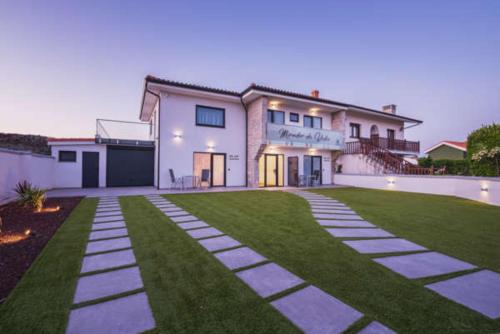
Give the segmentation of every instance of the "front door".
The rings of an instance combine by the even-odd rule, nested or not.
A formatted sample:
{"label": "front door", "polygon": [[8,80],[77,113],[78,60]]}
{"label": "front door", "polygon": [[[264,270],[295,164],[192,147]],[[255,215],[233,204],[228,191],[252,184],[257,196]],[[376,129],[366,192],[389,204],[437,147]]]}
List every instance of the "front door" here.
{"label": "front door", "polygon": [[82,188],[97,188],[99,185],[99,152],[82,152]]}
{"label": "front door", "polygon": [[211,153],[211,170],[212,174],[211,181],[211,186],[214,187],[222,186],[226,186],[226,154],[222,153]]}
{"label": "front door", "polygon": [[395,137],[395,131],[392,129],[387,129],[388,148],[389,149],[394,149]]}
{"label": "front door", "polygon": [[297,187],[298,185],[298,157],[288,157],[288,186],[292,186]]}

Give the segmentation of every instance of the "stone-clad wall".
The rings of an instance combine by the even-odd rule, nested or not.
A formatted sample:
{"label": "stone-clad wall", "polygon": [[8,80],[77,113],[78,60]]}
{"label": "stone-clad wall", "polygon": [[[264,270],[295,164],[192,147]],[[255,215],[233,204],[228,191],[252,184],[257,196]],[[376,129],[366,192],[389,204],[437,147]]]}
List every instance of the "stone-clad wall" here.
{"label": "stone-clad wall", "polygon": [[247,143],[248,153],[248,169],[247,171],[248,187],[258,187],[258,161],[255,159],[261,145],[265,143],[267,116],[267,107],[268,103],[267,98],[259,98],[248,105],[248,139]]}

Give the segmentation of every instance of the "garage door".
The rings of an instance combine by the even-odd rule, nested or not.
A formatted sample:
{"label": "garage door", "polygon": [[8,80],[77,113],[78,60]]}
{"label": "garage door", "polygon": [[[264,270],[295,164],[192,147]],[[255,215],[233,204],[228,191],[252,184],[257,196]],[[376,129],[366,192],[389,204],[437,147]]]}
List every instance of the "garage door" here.
{"label": "garage door", "polygon": [[107,146],[107,177],[107,187],[132,186],[153,186],[154,174],[154,148],[113,146]]}

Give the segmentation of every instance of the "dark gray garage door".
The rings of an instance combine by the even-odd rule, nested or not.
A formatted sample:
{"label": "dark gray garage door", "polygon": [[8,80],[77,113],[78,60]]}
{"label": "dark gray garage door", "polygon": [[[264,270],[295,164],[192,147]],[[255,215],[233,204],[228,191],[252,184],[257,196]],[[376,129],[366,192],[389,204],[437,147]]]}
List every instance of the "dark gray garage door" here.
{"label": "dark gray garage door", "polygon": [[113,146],[107,146],[107,187],[130,186],[153,186],[154,174],[154,148]]}

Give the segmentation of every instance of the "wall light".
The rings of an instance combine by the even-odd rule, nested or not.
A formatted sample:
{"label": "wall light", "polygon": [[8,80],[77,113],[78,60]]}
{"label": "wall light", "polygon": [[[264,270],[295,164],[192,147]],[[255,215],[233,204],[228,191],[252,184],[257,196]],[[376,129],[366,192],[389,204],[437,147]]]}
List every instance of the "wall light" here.
{"label": "wall light", "polygon": [[481,192],[488,192],[489,190],[488,186],[486,185],[482,185],[480,189],[481,189]]}
{"label": "wall light", "polygon": [[182,133],[178,132],[174,132],[173,136],[175,140],[181,140],[183,138]]}
{"label": "wall light", "polygon": [[388,185],[394,185],[395,183],[395,179],[391,178],[390,177],[387,181]]}
{"label": "wall light", "polygon": [[208,145],[206,146],[208,151],[214,151],[215,147],[216,147],[214,143],[210,142],[206,144]]}

